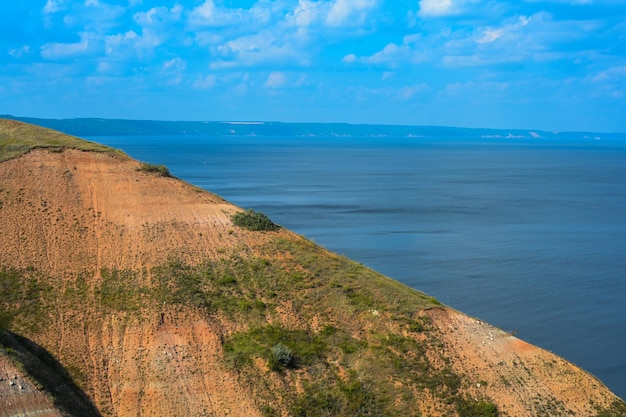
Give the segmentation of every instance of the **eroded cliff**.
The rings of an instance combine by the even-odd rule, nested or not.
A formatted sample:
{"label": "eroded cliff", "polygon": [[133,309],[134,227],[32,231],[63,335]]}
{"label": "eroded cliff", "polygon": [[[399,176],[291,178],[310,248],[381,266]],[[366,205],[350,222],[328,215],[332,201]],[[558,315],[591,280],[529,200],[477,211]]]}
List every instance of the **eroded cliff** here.
{"label": "eroded cliff", "polygon": [[[0,164],[0,325],[43,348],[62,366],[99,414],[112,416],[227,415],[253,416],[396,415],[497,415],[524,416],[553,415],[623,415],[626,406],[597,379],[564,360],[485,323],[448,308],[428,296],[382,276],[357,263],[331,253],[286,230],[256,233],[233,225],[231,216],[242,210],[212,194],[177,179],[146,170],[142,164],[110,149],[45,141],[52,131],[1,120],[0,129],[19,143],[20,130],[38,140]],[[32,385],[47,395],[37,400],[15,391],[21,401],[37,403],[42,411],[53,401],[47,387]],[[0,374],[10,377],[16,362],[6,353],[0,363]],[[14,410],[0,400],[0,415],[14,415]]]}

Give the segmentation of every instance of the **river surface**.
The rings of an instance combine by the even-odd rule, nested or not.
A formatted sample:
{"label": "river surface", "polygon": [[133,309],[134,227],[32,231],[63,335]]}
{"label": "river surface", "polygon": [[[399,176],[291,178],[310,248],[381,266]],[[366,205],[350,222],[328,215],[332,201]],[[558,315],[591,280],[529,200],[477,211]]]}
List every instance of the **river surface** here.
{"label": "river surface", "polygon": [[172,174],[217,194],[242,207],[262,211],[275,222],[408,285],[438,298],[441,302],[497,326],[565,358],[594,374],[622,398],[626,398],[626,143],[593,141],[574,143],[510,140],[450,140],[419,138],[348,138],[149,136],[104,136],[90,139],[121,149],[138,160],[167,165]]}

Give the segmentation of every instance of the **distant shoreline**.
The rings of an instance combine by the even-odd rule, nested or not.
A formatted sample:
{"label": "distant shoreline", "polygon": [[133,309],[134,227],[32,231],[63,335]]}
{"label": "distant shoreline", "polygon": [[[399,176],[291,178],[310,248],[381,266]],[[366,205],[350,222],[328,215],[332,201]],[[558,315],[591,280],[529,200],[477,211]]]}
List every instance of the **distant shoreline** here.
{"label": "distant shoreline", "polygon": [[338,123],[288,123],[267,121],[175,121],[87,118],[59,119],[50,119],[2,115],[0,117],[35,124],[78,136],[159,135],[196,135],[219,136],[284,136],[327,137],[388,137],[466,139],[495,139],[499,140],[520,139],[538,142],[542,140],[575,141],[626,140],[626,133],[588,132],[551,132],[534,129],[503,129],[432,126],[377,125]]}

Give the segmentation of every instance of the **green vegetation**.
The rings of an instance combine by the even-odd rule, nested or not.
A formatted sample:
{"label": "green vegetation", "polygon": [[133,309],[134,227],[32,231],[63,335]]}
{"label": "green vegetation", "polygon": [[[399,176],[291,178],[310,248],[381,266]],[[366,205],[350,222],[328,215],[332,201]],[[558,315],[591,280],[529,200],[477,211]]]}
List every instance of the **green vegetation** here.
{"label": "green vegetation", "polygon": [[[359,415],[370,409],[380,416],[412,415],[413,390],[428,387],[452,406],[461,377],[432,364],[424,353],[429,347],[408,336],[398,336],[382,323],[390,319],[408,334],[429,334],[431,325],[427,317],[413,316],[416,311],[435,306],[430,297],[406,287],[344,257],[334,255],[304,239],[276,239],[253,254],[240,248],[218,260],[208,260],[199,265],[191,266],[176,259],[151,269],[151,280],[149,285],[140,276],[147,272],[102,269],[96,282],[89,284],[92,271],[59,281],[41,276],[34,270],[2,270],[0,276],[0,317],[4,327],[31,335],[57,315],[55,311],[93,303],[97,308],[81,320],[89,322],[111,314],[135,317],[158,313],[165,306],[191,307],[206,315],[218,315],[224,319],[243,324],[243,330],[224,337],[224,359],[226,364],[251,381],[263,380],[264,370],[257,368],[260,359],[270,370],[286,377],[295,370],[309,374],[300,395],[290,394],[285,403],[294,415]],[[281,323],[278,308],[287,305],[306,321],[315,316],[322,322],[318,330],[285,328]],[[353,337],[354,330],[334,322],[336,318],[352,323],[372,323],[373,328],[360,337]],[[338,367],[355,370],[347,379],[339,374]],[[67,363],[75,377],[81,377],[77,364]],[[268,405],[263,412],[268,416],[278,411]],[[404,400],[393,397],[400,389]],[[269,399],[276,395],[268,392]]]}
{"label": "green vegetation", "polygon": [[363,265],[344,257],[331,253],[307,240],[276,239],[274,244],[266,248],[268,258],[284,258],[283,268],[291,273],[291,280],[283,290],[296,290],[293,299],[303,298],[300,291],[308,289],[306,302],[312,311],[327,305],[343,310],[347,308],[362,312],[389,313],[404,320],[420,310],[440,305],[437,300],[405,285],[382,275]]}
{"label": "green vegetation", "polygon": [[356,372],[350,372],[347,381],[338,378],[306,384],[304,388],[304,393],[298,395],[290,410],[295,417],[356,416],[398,416],[402,415],[391,407],[389,396],[376,395],[372,382],[365,382],[360,380]]}
{"label": "green vegetation", "polygon": [[470,398],[462,398],[457,401],[457,411],[461,417],[496,417],[499,415],[498,410],[496,405],[487,401],[483,400],[476,401]]}
{"label": "green vegetation", "polygon": [[101,271],[102,281],[99,288],[96,288],[96,295],[100,305],[112,310],[123,311],[136,311],[140,309],[141,303],[141,294],[146,292],[147,290],[136,285],[137,279],[136,275],[127,271],[122,271],[102,269]]}
{"label": "green vegetation", "polygon": [[230,366],[240,371],[247,369],[251,380],[258,380],[254,370],[254,358],[264,359],[272,371],[282,372],[287,369],[296,368],[305,368],[311,371],[312,379],[304,385],[304,392],[291,399],[290,410],[294,416],[347,416],[366,415],[391,416],[398,415],[391,406],[388,396],[375,392],[373,385],[384,384],[382,380],[361,380],[357,371],[350,371],[347,380],[341,379],[327,359],[337,350],[336,342],[350,337],[344,334],[338,338],[338,330],[327,327],[319,333],[301,330],[288,330],[278,325],[269,325],[234,334],[227,338],[224,343],[225,359]]}
{"label": "green vegetation", "polygon": [[622,401],[616,400],[611,405],[608,409],[603,410],[599,408],[596,417],[626,417],[626,403]]}
{"label": "green vegetation", "polygon": [[282,370],[282,369],[294,366],[295,362],[295,358],[290,348],[281,343],[278,343],[272,347],[271,354],[269,361],[270,368],[274,370]]}
{"label": "green vegetation", "polygon": [[168,168],[164,165],[159,165],[147,163],[141,163],[139,169],[138,167],[138,171],[146,172],[149,173],[153,173],[163,177],[171,177],[171,175]]}
{"label": "green vegetation", "polygon": [[279,371],[289,367],[296,367],[310,365],[323,357],[328,348],[323,337],[313,333],[301,330],[288,330],[278,325],[268,325],[261,327],[257,327],[245,332],[237,333],[226,339],[224,345],[225,359],[232,367],[237,368],[252,364],[252,358],[261,358],[267,361],[270,368]]}
{"label": "green vegetation", "polygon": [[264,214],[260,212],[256,212],[251,209],[250,209],[234,214],[231,218],[234,225],[253,231],[271,231],[278,230],[279,226],[275,224]]}
{"label": "green vegetation", "polygon": [[7,329],[16,327],[36,333],[48,323],[53,289],[47,278],[38,274],[32,269],[21,270],[2,268],[0,272],[0,327]]}
{"label": "green vegetation", "polygon": [[[344,257],[334,255],[303,239],[276,239],[253,255],[240,248],[222,259],[191,266],[175,259],[151,270],[152,283],[141,286],[138,272],[102,269],[97,285],[88,285],[90,273],[80,274],[61,283],[43,276],[33,269],[0,269],[0,326],[33,334],[50,321],[52,309],[75,307],[94,301],[99,308],[83,319],[89,321],[108,314],[131,313],[125,317],[153,314],[164,306],[180,305],[242,324],[241,331],[225,335],[223,341],[224,363],[250,384],[266,380],[267,369],[289,384],[299,377],[302,391],[279,394],[285,406],[293,416],[420,416],[415,407],[420,395],[427,395],[438,400],[446,414],[473,417],[498,417],[498,408],[488,400],[468,398],[463,389],[468,384],[463,375],[455,373],[444,356],[443,346],[432,331],[432,322],[422,311],[439,305],[431,297],[410,289]],[[286,303],[290,304],[298,315],[306,320],[315,316],[320,322],[319,327],[295,329],[282,326],[278,308]],[[269,404],[278,404],[278,395],[267,384],[262,411],[263,415],[272,416],[280,413]],[[624,403],[617,402],[609,410],[598,410],[598,417],[624,416]],[[67,367],[75,378],[81,378],[80,369],[68,362]],[[362,331],[349,326],[366,324],[366,330]]]}
{"label": "green vegetation", "polygon": [[75,149],[87,151],[104,152],[124,157],[128,157],[123,152],[100,144],[84,140],[56,131],[38,126],[10,120],[0,119],[0,162],[17,157],[35,148],[48,148],[56,152],[60,152],[64,149]]}

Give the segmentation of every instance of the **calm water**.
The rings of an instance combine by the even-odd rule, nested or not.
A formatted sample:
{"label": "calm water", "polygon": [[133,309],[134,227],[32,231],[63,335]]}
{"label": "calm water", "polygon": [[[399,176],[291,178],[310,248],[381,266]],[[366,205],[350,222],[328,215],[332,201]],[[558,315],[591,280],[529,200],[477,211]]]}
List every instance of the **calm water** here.
{"label": "calm water", "polygon": [[558,144],[438,141],[423,139],[382,139],[148,137],[95,137],[91,139],[119,148],[140,160],[167,165],[174,175],[207,189],[240,206],[264,211],[276,222],[303,235],[336,252],[347,255],[387,275],[434,296],[446,304],[510,331],[516,331],[519,337],[557,353],[595,374],[622,398],[626,398],[626,152],[626,145],[597,142],[566,146]]}

